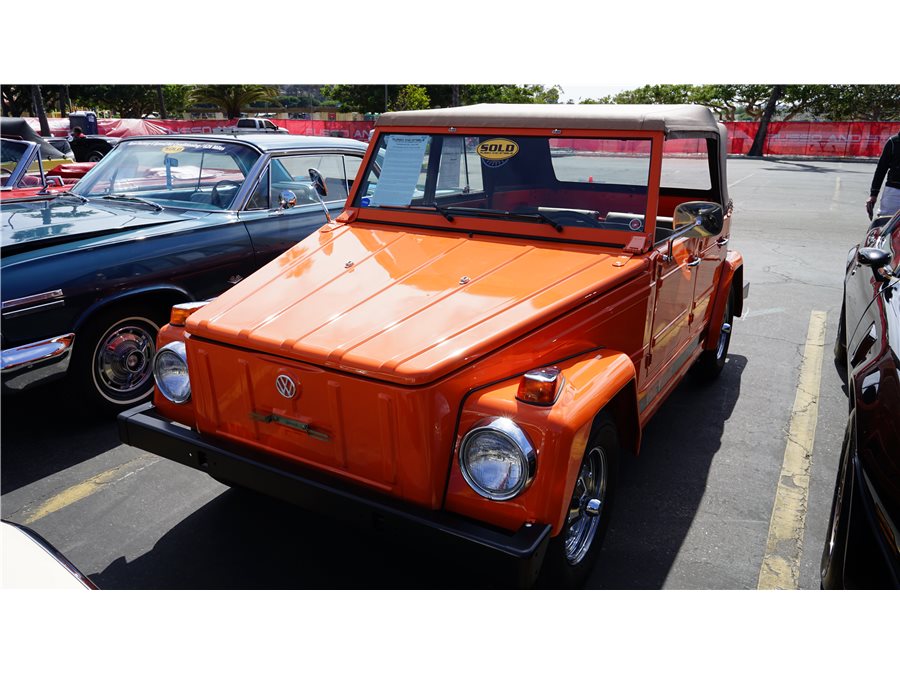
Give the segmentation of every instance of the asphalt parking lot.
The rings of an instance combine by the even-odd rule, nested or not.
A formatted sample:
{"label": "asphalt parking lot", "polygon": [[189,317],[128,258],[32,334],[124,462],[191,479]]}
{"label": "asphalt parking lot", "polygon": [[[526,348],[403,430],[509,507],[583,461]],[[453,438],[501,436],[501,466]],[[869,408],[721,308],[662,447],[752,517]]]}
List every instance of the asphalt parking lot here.
{"label": "asphalt parking lot", "polygon": [[[789,438],[796,437],[798,390],[806,397],[802,410],[815,413],[804,441],[809,462],[809,484],[796,538],[787,549],[776,541],[776,549],[796,567],[795,588],[819,588],[818,571],[847,409],[846,397],[831,361],[847,249],[862,238],[867,222],[863,206],[874,169],[873,163],[738,159],[728,161],[728,184],[735,207],[730,246],[742,252],[751,293],[743,316],[735,322],[729,362],[719,381],[706,386],[689,379],[682,383],[646,428],[640,456],[624,461],[616,511],[604,548],[587,587],[617,589],[757,589],[767,552],[772,550],[769,531]],[[191,588],[464,588],[504,586],[502,571],[491,576],[454,553],[314,515],[276,501],[223,486],[197,472],[119,443],[114,421],[83,418],[77,402],[52,391],[39,390],[15,398],[4,396],[0,408],[0,506],[3,518],[29,526],[51,542],[102,589]]]}

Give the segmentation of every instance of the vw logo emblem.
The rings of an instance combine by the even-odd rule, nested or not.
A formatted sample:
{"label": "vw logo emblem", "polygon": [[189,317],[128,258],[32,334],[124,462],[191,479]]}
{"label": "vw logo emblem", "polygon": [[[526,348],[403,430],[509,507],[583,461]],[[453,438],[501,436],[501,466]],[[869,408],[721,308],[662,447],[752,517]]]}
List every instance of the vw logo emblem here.
{"label": "vw logo emblem", "polygon": [[288,399],[292,399],[296,396],[297,388],[293,380],[287,375],[282,374],[277,377],[275,385],[279,394]]}

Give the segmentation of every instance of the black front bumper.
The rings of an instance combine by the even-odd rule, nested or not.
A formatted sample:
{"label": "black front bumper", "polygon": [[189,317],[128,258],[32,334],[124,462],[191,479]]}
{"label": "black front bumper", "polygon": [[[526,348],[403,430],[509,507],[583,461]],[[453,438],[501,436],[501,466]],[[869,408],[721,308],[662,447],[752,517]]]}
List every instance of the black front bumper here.
{"label": "black front bumper", "polygon": [[489,558],[515,562],[519,585],[531,585],[539,572],[550,536],[551,525],[524,526],[513,533],[453,514],[411,505],[347,483],[291,462],[243,448],[214,445],[193,430],[173,423],[158,413],[152,404],[148,403],[121,413],[118,417],[119,436],[122,442],[202,471],[223,482],[242,486],[297,505],[302,508],[366,525],[374,525],[395,531],[412,530],[419,536],[426,535],[437,541],[448,540],[472,545],[477,552]]}

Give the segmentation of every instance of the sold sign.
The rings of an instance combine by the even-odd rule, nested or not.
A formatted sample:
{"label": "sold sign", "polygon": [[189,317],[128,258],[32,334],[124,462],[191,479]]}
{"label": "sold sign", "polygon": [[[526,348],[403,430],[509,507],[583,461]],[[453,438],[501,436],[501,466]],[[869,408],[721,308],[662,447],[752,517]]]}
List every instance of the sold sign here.
{"label": "sold sign", "polygon": [[503,138],[494,138],[481,142],[477,147],[477,154],[484,159],[491,161],[506,160],[516,155],[519,151],[519,147],[517,143],[511,140]]}

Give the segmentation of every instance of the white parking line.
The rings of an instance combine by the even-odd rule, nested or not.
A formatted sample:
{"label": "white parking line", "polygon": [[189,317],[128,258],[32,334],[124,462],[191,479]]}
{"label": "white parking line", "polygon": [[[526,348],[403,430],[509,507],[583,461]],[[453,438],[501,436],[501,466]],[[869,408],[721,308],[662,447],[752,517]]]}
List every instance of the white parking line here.
{"label": "white parking line", "polygon": [[836,177],[835,186],[834,192],[832,197],[832,201],[829,208],[830,211],[834,211],[839,207],[838,198],[840,192],[841,184],[841,176]]}
{"label": "white parking line", "polygon": [[756,175],[759,172],[754,172],[738,180],[728,184],[729,189],[730,188]]}
{"label": "white parking line", "polygon": [[800,563],[808,499],[810,470],[816,426],[822,363],[825,343],[826,312],[812,311],[800,369],[800,375],[788,432],[788,438],[771,517],[766,549],[759,574],[758,589],[799,589]]}

